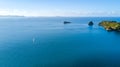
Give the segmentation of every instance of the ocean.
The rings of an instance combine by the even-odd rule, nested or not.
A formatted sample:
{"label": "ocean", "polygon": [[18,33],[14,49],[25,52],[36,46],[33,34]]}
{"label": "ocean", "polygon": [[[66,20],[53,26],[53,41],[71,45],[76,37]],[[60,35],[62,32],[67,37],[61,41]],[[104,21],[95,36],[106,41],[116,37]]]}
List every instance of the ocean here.
{"label": "ocean", "polygon": [[[0,20],[0,67],[120,67],[120,33],[118,32],[109,32],[105,30],[101,27],[97,25],[103,20],[109,20],[116,21],[120,22],[120,17],[15,17],[9,18],[1,17]],[[93,21],[95,25],[91,26],[88,26],[88,21]],[[64,22],[64,21],[69,21],[73,23],[67,24],[62,23]]]}

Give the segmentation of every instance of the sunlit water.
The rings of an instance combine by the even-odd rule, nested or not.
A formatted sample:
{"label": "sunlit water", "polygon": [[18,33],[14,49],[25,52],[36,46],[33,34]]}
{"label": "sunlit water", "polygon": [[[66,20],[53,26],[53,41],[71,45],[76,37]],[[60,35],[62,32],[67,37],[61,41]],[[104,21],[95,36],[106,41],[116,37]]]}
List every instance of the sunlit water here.
{"label": "sunlit water", "polygon": [[[96,17],[97,18],[93,17],[92,18],[88,17],[82,17],[84,18],[76,17],[72,17],[66,18],[58,17],[44,18],[46,17],[42,18],[0,18],[0,67],[120,67],[120,33],[118,32],[108,32],[103,29],[103,28],[98,26],[98,23],[103,20],[109,20],[120,21],[120,17],[102,17],[104,18]],[[93,27],[89,27],[87,23],[90,21],[93,21],[95,25]],[[64,25],[63,22],[66,21],[70,21],[73,23]]]}

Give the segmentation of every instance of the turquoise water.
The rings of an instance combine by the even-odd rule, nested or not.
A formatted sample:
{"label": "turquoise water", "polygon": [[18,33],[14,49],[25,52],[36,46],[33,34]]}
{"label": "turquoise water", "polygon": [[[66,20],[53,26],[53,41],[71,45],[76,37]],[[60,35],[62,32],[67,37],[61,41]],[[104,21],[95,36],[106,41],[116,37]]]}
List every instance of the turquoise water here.
{"label": "turquoise water", "polygon": [[[43,17],[39,18],[0,18],[0,67],[120,67],[120,33],[118,32],[108,32],[103,29],[103,28],[98,26],[98,23],[103,20],[109,20],[120,21],[120,17],[65,17]],[[93,21],[95,25],[92,27],[90,27],[86,24],[90,21]],[[64,25],[63,22],[66,21],[70,21],[73,23]]]}

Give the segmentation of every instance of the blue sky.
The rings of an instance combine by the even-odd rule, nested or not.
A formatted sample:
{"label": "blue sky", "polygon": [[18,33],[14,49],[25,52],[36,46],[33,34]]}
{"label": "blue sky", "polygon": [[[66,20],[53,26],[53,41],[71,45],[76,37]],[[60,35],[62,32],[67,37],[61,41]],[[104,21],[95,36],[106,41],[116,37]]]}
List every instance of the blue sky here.
{"label": "blue sky", "polygon": [[120,16],[120,0],[0,0],[0,15],[16,15],[33,16]]}

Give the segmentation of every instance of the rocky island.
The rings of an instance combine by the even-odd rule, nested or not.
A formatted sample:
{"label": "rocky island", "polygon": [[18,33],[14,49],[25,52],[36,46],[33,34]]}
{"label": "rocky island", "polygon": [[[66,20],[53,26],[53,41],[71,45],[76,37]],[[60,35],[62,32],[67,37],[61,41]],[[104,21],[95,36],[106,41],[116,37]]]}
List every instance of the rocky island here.
{"label": "rocky island", "polygon": [[64,21],[64,24],[70,24],[72,22]]}
{"label": "rocky island", "polygon": [[100,26],[104,27],[107,31],[119,31],[120,33],[120,23],[116,21],[103,21],[99,23],[99,27]]}
{"label": "rocky island", "polygon": [[93,26],[94,24],[91,20],[88,24],[89,26]]}

